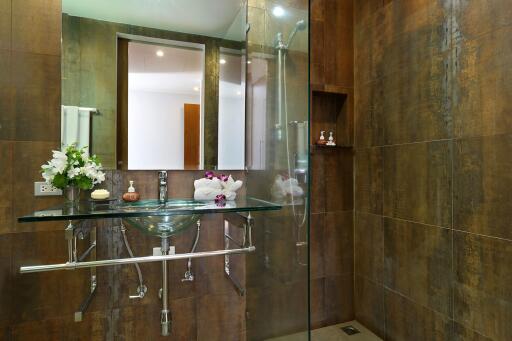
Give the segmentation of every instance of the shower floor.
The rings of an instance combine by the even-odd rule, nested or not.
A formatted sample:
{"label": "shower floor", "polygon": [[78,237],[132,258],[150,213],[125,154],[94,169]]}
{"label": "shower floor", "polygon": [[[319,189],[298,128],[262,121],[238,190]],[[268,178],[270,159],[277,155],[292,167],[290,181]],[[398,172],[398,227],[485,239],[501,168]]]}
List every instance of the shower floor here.
{"label": "shower floor", "polygon": [[[311,340],[314,341],[381,341],[383,340],[374,334],[362,325],[356,321],[352,321],[317,329],[311,331]],[[304,332],[270,339],[266,341],[307,341],[307,333]],[[341,328],[347,326],[352,326],[358,329],[360,333],[352,335],[347,335]]]}

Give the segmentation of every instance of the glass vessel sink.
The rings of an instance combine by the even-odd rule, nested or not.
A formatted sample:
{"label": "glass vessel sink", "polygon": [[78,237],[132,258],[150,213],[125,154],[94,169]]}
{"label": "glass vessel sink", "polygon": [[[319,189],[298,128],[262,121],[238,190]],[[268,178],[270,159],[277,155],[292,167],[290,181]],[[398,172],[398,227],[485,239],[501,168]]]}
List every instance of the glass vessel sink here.
{"label": "glass vessel sink", "polygon": [[[168,237],[181,232],[194,224],[199,218],[200,214],[190,214],[184,215],[179,214],[175,215],[161,215],[134,217],[127,217],[123,219],[128,225],[136,228],[146,234],[159,237]],[[205,203],[192,200],[171,200],[162,205],[156,200],[143,200],[138,202],[123,204],[120,208],[128,212],[133,211],[139,212],[142,210],[159,212],[162,211],[171,211],[174,209],[179,209],[197,207],[206,205]]]}

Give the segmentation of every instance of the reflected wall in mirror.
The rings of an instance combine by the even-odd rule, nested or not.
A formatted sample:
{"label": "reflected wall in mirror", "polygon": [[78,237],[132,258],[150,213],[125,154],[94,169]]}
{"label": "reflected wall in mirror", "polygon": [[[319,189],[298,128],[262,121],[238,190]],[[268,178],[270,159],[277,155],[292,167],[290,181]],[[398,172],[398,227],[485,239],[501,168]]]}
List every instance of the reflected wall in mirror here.
{"label": "reflected wall in mirror", "polygon": [[107,169],[245,169],[245,60],[246,14],[245,0],[190,0],[184,1],[162,0],[157,2],[150,0],[94,0],[86,1],[62,0],[62,144],[77,143],[81,146],[89,146],[90,152],[97,155]]}

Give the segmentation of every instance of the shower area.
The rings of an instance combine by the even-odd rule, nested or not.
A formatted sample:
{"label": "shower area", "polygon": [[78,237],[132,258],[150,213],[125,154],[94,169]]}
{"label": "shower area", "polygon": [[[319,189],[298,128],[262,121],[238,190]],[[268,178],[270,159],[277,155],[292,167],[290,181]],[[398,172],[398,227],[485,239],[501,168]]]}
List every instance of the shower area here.
{"label": "shower area", "polygon": [[[324,0],[284,1],[248,1],[248,123],[249,190],[276,201],[280,192],[286,209],[265,217],[265,228],[258,232],[260,255],[247,262],[247,339],[262,340],[512,340],[512,327],[508,321],[512,313],[511,283],[512,235],[508,225],[512,214],[511,139],[512,125],[508,95],[512,82],[509,64],[512,56],[509,40],[512,21],[511,6],[506,0],[486,1]],[[334,145],[326,145],[332,135]]]}

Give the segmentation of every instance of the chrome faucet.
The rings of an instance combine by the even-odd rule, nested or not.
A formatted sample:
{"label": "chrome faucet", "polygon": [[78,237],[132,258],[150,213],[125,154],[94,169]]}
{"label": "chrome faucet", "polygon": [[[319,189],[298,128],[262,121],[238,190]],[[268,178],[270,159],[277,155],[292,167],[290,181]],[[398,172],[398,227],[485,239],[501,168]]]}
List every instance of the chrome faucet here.
{"label": "chrome faucet", "polygon": [[158,200],[160,204],[165,204],[167,201],[167,194],[168,190],[167,185],[167,172],[165,171],[160,171],[158,172],[159,184],[158,182],[159,189]]}

